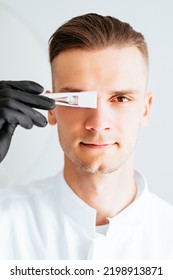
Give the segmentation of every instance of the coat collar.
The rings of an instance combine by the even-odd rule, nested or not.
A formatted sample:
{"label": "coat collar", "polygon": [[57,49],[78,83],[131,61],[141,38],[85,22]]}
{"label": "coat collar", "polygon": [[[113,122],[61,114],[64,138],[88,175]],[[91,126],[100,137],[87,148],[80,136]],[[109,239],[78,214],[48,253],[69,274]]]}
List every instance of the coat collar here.
{"label": "coat collar", "polygon": [[[58,192],[59,200],[64,210],[65,215],[66,215],[74,222],[78,224],[78,226],[86,230],[90,233],[95,236],[100,236],[101,234],[96,232],[95,228],[96,220],[96,210],[91,207],[78,197],[72,190],[65,181],[62,170],[58,175],[59,180],[58,180]],[[146,181],[143,175],[136,171],[134,171],[134,176],[137,187],[137,194],[135,200],[129,205],[114,217],[108,217],[109,223],[108,232],[107,230],[107,235],[111,235],[120,232],[121,234],[124,229],[126,232],[132,227],[138,226],[143,220],[142,217],[145,211],[144,211],[147,204],[147,200],[148,188]]]}

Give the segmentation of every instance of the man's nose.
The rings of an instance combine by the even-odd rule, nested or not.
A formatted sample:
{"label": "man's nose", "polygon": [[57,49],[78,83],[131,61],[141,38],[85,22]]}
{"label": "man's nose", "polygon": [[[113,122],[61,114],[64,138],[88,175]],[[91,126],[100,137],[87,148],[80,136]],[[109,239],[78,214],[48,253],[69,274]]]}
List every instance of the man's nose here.
{"label": "man's nose", "polygon": [[98,102],[97,107],[96,109],[91,109],[89,114],[86,120],[85,125],[86,129],[92,131],[99,132],[109,130],[112,128],[111,111],[108,105],[104,104],[101,104],[101,102]]}

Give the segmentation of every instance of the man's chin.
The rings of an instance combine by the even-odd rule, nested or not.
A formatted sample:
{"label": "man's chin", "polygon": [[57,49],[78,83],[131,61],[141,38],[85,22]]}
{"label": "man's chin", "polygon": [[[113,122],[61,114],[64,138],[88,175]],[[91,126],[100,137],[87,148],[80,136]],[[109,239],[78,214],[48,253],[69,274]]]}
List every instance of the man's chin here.
{"label": "man's chin", "polygon": [[113,166],[115,167],[110,166],[100,165],[90,165],[82,164],[78,164],[77,167],[83,172],[87,174],[109,174],[114,172],[118,170],[120,168]]}

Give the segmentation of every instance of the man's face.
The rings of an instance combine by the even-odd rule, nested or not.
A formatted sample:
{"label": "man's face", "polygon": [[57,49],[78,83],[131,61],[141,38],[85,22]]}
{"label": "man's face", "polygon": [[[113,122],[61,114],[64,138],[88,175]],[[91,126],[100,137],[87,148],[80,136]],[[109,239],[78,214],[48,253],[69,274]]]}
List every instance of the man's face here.
{"label": "man's face", "polygon": [[151,95],[146,93],[147,73],[147,68],[143,58],[138,49],[134,47],[127,48],[106,48],[102,50],[94,51],[87,51],[76,49],[65,51],[59,54],[54,60],[52,64],[52,70],[53,92],[82,91],[97,91],[98,99],[97,109],[56,106],[54,110],[49,112],[49,121],[51,125],[57,123],[60,143],[65,155],[65,166],[71,166],[92,174],[97,172],[106,173],[112,172],[119,169],[129,158],[133,153],[139,127],[146,124],[148,119],[150,106],[152,99]]}

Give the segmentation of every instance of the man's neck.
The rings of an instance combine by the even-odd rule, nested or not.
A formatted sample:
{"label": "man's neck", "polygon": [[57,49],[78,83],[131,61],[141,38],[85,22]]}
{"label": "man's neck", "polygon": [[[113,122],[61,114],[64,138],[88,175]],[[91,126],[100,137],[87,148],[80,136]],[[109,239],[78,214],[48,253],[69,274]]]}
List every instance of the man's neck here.
{"label": "man's neck", "polygon": [[129,169],[129,163],[127,162],[124,166],[120,168],[116,171],[111,173],[105,174],[101,173],[93,174],[89,174],[77,168],[71,164],[65,164],[64,171],[64,176],[66,181],[72,190],[86,203],[97,211],[96,221],[96,225],[102,225],[108,223],[107,217],[113,217],[129,205],[134,200],[137,190],[134,180],[134,170],[131,163]]}

